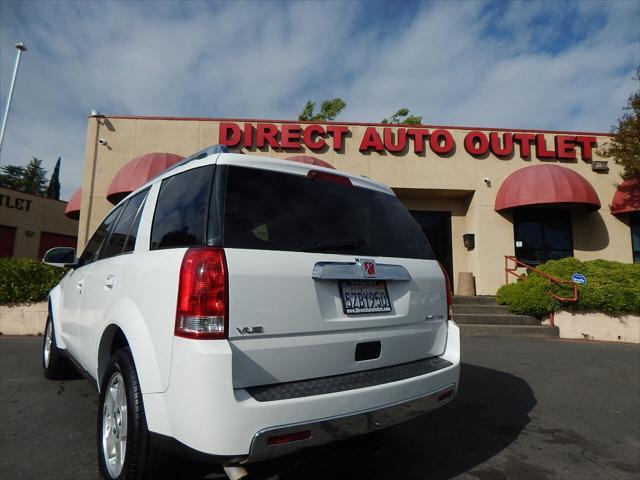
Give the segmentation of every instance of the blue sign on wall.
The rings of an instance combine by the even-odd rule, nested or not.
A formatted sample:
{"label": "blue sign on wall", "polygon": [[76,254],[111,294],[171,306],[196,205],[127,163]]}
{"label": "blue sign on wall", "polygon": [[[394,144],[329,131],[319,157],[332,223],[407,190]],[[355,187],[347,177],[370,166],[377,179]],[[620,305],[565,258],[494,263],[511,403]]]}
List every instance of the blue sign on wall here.
{"label": "blue sign on wall", "polygon": [[587,283],[587,279],[586,278],[583,274],[579,273],[575,273],[571,276],[571,280],[575,283],[578,284],[585,284]]}

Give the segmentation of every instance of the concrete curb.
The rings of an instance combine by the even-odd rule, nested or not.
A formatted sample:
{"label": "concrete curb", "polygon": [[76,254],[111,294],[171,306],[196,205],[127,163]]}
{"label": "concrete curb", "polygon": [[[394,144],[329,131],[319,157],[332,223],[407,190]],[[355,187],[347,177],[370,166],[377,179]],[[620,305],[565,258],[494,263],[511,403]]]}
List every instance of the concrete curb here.
{"label": "concrete curb", "polygon": [[10,306],[0,306],[0,334],[5,335],[42,335],[44,332],[48,311],[47,301],[38,303]]}

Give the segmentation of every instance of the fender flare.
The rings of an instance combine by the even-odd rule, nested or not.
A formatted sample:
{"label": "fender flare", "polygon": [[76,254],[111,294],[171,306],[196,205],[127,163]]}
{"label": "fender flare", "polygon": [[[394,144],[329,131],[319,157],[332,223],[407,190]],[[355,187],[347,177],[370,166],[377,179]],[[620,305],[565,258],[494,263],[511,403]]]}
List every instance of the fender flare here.
{"label": "fender flare", "polygon": [[158,365],[158,356],[152,341],[148,326],[135,304],[129,298],[123,298],[112,305],[105,314],[104,320],[99,330],[96,355],[97,360],[96,367],[96,378],[100,386],[110,358],[110,350],[112,341],[118,329],[122,331],[130,348],[138,375],[141,388],[143,394],[164,392],[167,388],[162,379]]}

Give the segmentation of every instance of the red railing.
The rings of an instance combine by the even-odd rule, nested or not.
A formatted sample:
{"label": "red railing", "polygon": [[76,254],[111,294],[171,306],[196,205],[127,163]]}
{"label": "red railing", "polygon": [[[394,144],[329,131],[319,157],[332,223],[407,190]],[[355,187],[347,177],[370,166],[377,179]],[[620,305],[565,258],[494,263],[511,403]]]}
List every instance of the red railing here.
{"label": "red railing", "polygon": [[[561,302],[577,302],[579,293],[578,285],[572,281],[568,280],[562,280],[554,277],[536,268],[521,261],[514,256],[505,256],[505,285],[509,283],[509,275],[512,275],[520,279],[520,275],[516,272],[518,268],[526,268],[528,273],[532,272],[545,278],[550,286],[554,284],[571,286],[573,291],[573,296],[569,297],[563,297],[549,290],[548,294],[553,298]],[[554,311],[549,311],[549,320],[551,325],[554,326]],[[513,262],[513,268],[509,267],[509,262]]]}

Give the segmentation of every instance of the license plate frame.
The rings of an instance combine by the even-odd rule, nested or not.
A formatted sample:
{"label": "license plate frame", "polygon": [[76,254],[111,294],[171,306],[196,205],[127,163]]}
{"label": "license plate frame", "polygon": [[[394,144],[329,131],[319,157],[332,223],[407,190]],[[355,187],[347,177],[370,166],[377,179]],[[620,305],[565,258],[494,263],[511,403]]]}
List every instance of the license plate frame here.
{"label": "license plate frame", "polygon": [[[343,313],[347,315],[354,315],[388,313],[392,311],[391,301],[389,297],[386,281],[382,280],[369,279],[365,280],[339,280],[338,283],[341,301],[343,309]],[[375,305],[376,302],[375,293],[379,294],[383,293],[386,300],[386,305]],[[365,291],[369,290],[374,296],[374,298],[368,297],[358,297],[357,290],[361,290],[361,295],[365,295]],[[356,297],[349,300],[346,297],[351,294],[355,294]],[[363,301],[368,303],[363,307],[361,306]],[[374,305],[369,306],[369,298]],[[352,303],[357,300],[358,302],[357,306]],[[348,306],[348,304],[355,306]]]}

